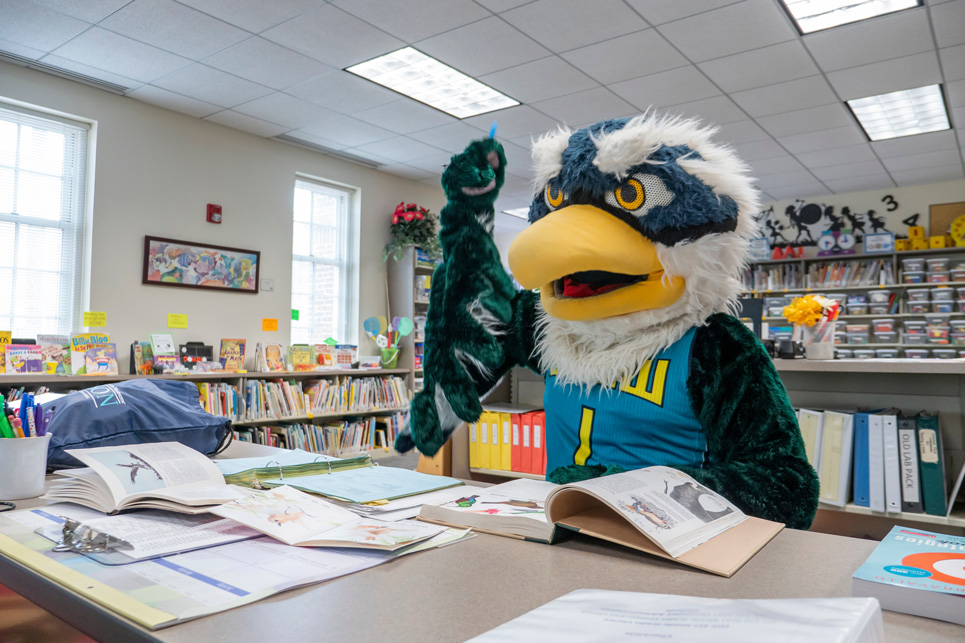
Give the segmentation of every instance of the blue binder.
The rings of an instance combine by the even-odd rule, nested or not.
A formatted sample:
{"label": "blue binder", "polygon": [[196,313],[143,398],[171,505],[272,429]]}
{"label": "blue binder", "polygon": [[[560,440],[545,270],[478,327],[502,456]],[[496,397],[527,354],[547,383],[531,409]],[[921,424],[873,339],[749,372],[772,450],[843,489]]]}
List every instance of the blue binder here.
{"label": "blue binder", "polygon": [[854,456],[853,479],[854,503],[859,506],[870,507],[869,462],[869,413],[855,413],[854,418]]}

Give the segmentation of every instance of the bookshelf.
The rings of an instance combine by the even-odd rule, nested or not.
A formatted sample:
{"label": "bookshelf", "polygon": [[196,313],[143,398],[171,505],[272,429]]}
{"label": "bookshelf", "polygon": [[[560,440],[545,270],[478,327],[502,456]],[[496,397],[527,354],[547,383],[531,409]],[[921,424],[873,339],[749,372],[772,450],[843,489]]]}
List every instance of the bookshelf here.
{"label": "bookshelf", "polygon": [[[397,316],[410,318],[415,322],[418,317],[425,317],[428,310],[428,297],[422,293],[419,284],[422,279],[431,278],[434,268],[419,261],[414,247],[408,247],[400,260],[391,258],[387,261],[387,290],[390,318]],[[408,381],[410,389],[417,393],[421,389],[422,369],[416,367],[416,353],[421,355],[424,342],[424,325],[416,324],[416,329],[408,336],[401,339],[398,365],[408,373]]]}

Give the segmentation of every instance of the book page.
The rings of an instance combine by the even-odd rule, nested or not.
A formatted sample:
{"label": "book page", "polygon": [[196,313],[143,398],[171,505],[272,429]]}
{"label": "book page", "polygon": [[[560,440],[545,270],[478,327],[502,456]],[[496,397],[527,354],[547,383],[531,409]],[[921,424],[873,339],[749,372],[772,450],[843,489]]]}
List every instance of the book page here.
{"label": "book page", "polygon": [[267,456],[225,459],[220,459],[212,461],[224,476],[231,475],[254,469],[263,468],[279,467],[340,460],[335,457],[317,453],[313,453],[299,449],[295,449],[287,452]]}
{"label": "book page", "polygon": [[546,523],[545,508],[545,501],[548,494],[558,486],[552,483],[523,479],[519,479],[510,482],[485,488],[465,487],[463,496],[437,505],[441,508],[465,514],[477,514],[481,516],[515,516],[527,518]]}
{"label": "book page", "polygon": [[431,475],[403,469],[376,466],[343,471],[333,474],[326,474],[300,477],[289,480],[275,479],[262,481],[267,486],[288,484],[298,489],[352,502],[361,503],[396,498],[464,484],[460,481],[449,477]]}
{"label": "book page", "polygon": [[116,506],[126,499],[151,496],[154,490],[183,486],[225,485],[224,478],[215,465],[203,454],[177,442],[149,443],[87,449],[71,449],[66,451],[96,472],[107,486]]}

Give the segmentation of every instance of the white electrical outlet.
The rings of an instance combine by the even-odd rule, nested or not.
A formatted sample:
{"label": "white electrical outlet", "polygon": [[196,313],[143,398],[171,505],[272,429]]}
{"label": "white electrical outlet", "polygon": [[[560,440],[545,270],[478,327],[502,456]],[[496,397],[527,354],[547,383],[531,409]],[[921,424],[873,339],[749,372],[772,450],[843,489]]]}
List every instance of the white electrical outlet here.
{"label": "white electrical outlet", "polygon": [[273,279],[263,278],[260,283],[262,291],[269,292],[273,292],[275,283]]}

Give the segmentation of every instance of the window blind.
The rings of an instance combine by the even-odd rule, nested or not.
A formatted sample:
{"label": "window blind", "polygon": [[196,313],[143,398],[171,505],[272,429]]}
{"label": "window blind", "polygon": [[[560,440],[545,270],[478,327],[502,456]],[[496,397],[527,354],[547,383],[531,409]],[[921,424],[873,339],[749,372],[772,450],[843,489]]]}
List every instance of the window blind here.
{"label": "window blind", "polygon": [[0,105],[0,329],[11,330],[14,337],[32,337],[38,334],[70,334],[81,305],[82,287],[82,266],[87,152],[89,125]]}
{"label": "window blind", "polygon": [[334,186],[298,179],[295,185],[293,216],[292,308],[299,311],[299,319],[291,322],[291,343],[321,343],[331,337],[343,342],[348,336],[349,314],[353,300],[349,287],[351,266],[349,252],[349,239],[353,192]]}

